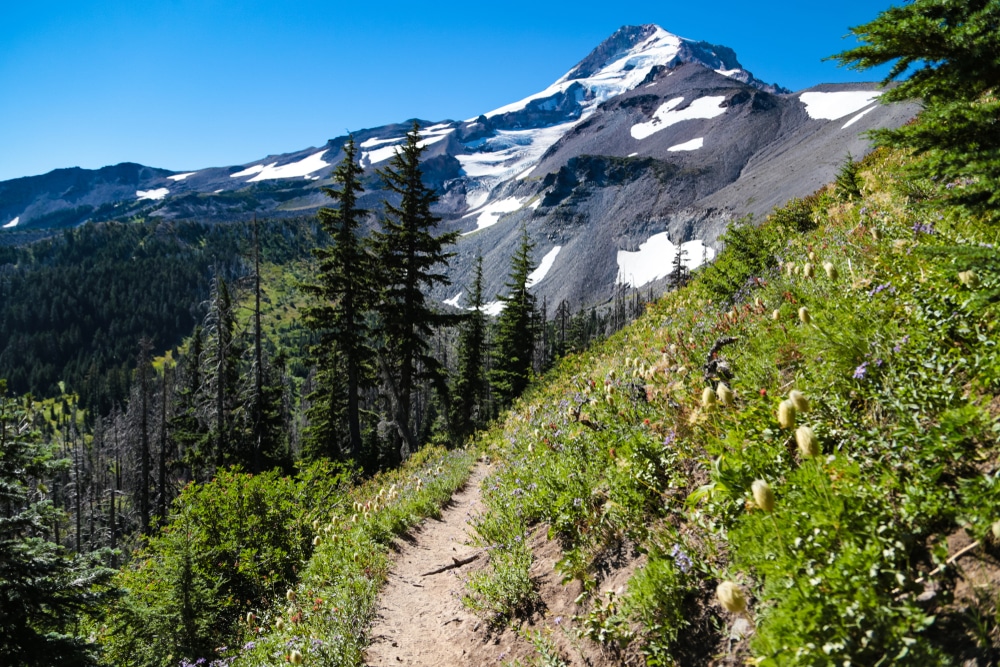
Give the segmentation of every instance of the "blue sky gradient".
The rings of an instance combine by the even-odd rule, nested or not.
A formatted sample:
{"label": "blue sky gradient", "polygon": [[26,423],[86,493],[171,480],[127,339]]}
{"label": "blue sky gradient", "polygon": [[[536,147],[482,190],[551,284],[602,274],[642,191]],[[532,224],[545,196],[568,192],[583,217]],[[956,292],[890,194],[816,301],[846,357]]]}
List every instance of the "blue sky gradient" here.
{"label": "blue sky gradient", "polygon": [[622,25],[652,23],[681,36],[729,46],[758,78],[797,90],[820,83],[878,80],[885,72],[853,72],[821,59],[852,46],[848,28],[871,20],[890,3],[865,1],[759,3],[724,0],[678,3],[646,0],[591,2],[494,2],[441,0],[435,3],[394,2],[163,0],[3,1],[0,5],[0,181],[72,166],[91,168],[128,161],[180,171],[247,163],[267,156],[315,146],[346,132],[417,117],[435,121],[470,117],[522,98],[549,85]]}

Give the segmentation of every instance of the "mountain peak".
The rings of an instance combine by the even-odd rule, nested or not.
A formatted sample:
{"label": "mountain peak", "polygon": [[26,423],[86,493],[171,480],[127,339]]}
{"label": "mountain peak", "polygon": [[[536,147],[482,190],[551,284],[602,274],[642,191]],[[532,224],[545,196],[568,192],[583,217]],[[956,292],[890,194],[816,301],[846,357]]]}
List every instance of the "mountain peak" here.
{"label": "mountain peak", "polygon": [[[694,62],[717,72],[771,93],[785,93],[790,92],[777,85],[769,85],[758,80],[740,64],[732,48],[680,37],[655,24],[646,24],[637,26],[622,26],[558,81],[604,80],[606,84],[612,80],[627,81],[625,89],[632,87],[645,78],[651,69],[656,66],[672,68],[684,63]],[[613,94],[623,93],[622,86],[614,86]]]}

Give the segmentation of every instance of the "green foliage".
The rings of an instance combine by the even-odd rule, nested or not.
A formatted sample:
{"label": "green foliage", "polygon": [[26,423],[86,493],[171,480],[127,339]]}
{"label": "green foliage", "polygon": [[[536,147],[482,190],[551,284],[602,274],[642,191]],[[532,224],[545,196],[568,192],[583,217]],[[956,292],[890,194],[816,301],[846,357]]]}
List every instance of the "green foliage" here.
{"label": "green foliage", "polygon": [[861,45],[834,56],[842,64],[858,70],[893,63],[884,83],[900,80],[899,85],[885,90],[883,101],[921,100],[925,108],[914,123],[893,130],[881,130],[874,134],[879,144],[909,149],[925,158],[912,165],[919,174],[933,176],[947,184],[949,201],[991,216],[1000,202],[1000,136],[996,121],[1000,108],[996,93],[1000,82],[1000,63],[995,56],[1000,50],[1000,4],[993,0],[915,0],[904,5],[888,8],[872,21],[851,29]]}
{"label": "green foliage", "polygon": [[497,318],[490,378],[491,388],[499,409],[507,408],[527,387],[531,374],[534,349],[539,323],[535,297],[529,291],[528,277],[535,267],[530,255],[535,245],[530,241],[526,227],[522,225],[521,242],[511,261],[510,275],[505,285],[507,294],[498,296],[505,306]]}
{"label": "green foliage", "polygon": [[[853,167],[855,199],[824,192],[775,212],[762,227],[737,226],[719,259],[686,287],[651,306],[646,316],[583,355],[565,358],[487,440],[498,465],[485,486],[488,510],[474,522],[480,540],[500,554],[523,542],[540,522],[561,545],[560,572],[585,584],[575,631],[626,651],[641,651],[649,664],[699,664],[713,655],[762,664],[992,664],[1000,653],[1000,628],[995,593],[961,595],[980,563],[989,562],[991,528],[1000,513],[996,471],[1000,358],[995,341],[998,281],[995,232],[980,219],[936,208],[943,200],[908,168],[910,159],[883,149]],[[533,590],[511,592],[511,559],[499,561],[470,584],[470,598],[501,617],[518,619]],[[647,554],[648,562],[633,575],[620,605],[601,596],[601,577],[625,544]],[[808,398],[794,425],[811,427],[820,454],[800,451],[795,432],[780,425],[777,409],[793,387]],[[744,612],[728,613],[710,595],[723,579],[740,584],[749,604]],[[773,511],[760,510],[752,491],[755,480],[766,480],[776,496]],[[937,571],[960,545],[980,541],[966,559]],[[724,403],[715,388],[724,380],[736,398]],[[699,371],[722,365],[726,374],[706,377]],[[730,642],[730,632],[747,637],[745,642]],[[788,271],[773,270],[780,257]],[[715,401],[702,400],[707,387]]]}
{"label": "green foliage", "polygon": [[453,255],[445,249],[457,240],[459,232],[433,233],[440,219],[432,214],[431,207],[438,197],[423,181],[419,159],[424,149],[420,144],[419,124],[415,124],[387,167],[377,171],[391,197],[384,202],[385,211],[380,230],[373,233],[372,244],[381,290],[375,309],[379,320],[375,330],[383,373],[384,384],[389,388],[391,408],[390,418],[396,425],[388,463],[398,463],[403,450],[410,452],[416,449],[417,443],[414,433],[420,425],[412,423],[411,396],[419,379],[426,379],[443,395],[447,395],[442,363],[430,353],[429,342],[435,328],[456,323],[456,317],[438,311],[425,297],[426,290],[451,283],[440,267]]}
{"label": "green foliage", "polygon": [[[80,395],[82,407],[96,414],[105,414],[127,397],[131,370],[135,363],[137,341],[144,335],[151,339],[155,350],[167,350],[189,334],[200,316],[198,304],[209,296],[210,268],[214,265],[219,273],[235,272],[250,239],[248,224],[208,225],[194,223],[90,224],[62,232],[59,236],[9,251],[0,268],[0,377],[6,378],[13,393],[51,397],[60,395],[59,380]],[[283,261],[306,256],[316,237],[316,229],[301,220],[263,222],[261,236],[265,261]]]}
{"label": "green foliage", "polygon": [[468,306],[471,310],[464,322],[459,333],[458,350],[458,363],[451,390],[453,398],[451,419],[455,434],[460,441],[468,437],[478,428],[486,423],[490,410],[487,393],[487,379],[485,369],[486,353],[487,317],[482,311],[484,304],[482,266],[482,256],[478,257]]}
{"label": "green foliage", "polygon": [[38,500],[43,491],[42,480],[50,478],[59,463],[52,458],[52,453],[39,444],[38,433],[31,429],[31,407],[19,404],[7,396],[5,383],[0,380],[0,662],[11,667],[54,665],[96,665],[96,647],[79,633],[81,616],[88,613],[100,614],[100,604],[106,603],[112,591],[108,586],[112,571],[100,565],[101,554],[86,556],[70,555],[60,546],[49,541],[48,525],[60,515],[49,502]]}
{"label": "green foliage", "polygon": [[[321,361],[317,387],[310,398],[314,406],[309,415],[311,426],[305,449],[309,457],[324,456],[335,459],[343,455],[353,459],[360,456],[363,444],[361,421],[361,391],[371,385],[371,362],[373,354],[367,313],[375,301],[377,290],[371,258],[366,252],[358,230],[368,212],[357,207],[357,194],[363,191],[360,181],[363,171],[357,161],[353,136],[344,144],[344,158],[334,172],[334,180],[341,189],[326,188],[324,192],[339,205],[336,209],[319,209],[320,223],[331,239],[331,245],[313,249],[318,262],[316,283],[305,286],[316,302],[306,311],[306,321],[312,329],[321,332],[320,341],[314,348],[314,354]],[[341,437],[341,421],[336,418],[339,410],[336,401],[343,401],[348,426],[346,439]],[[336,385],[336,375],[346,375],[343,388]]]}
{"label": "green foliage", "polygon": [[112,610],[108,633],[103,639],[105,651],[111,664],[174,665],[180,660],[211,656],[215,647],[230,644],[247,612],[268,609],[295,580],[313,550],[310,508],[341,491],[350,476],[327,463],[307,468],[294,480],[275,471],[253,476],[235,469],[221,473],[210,483],[189,485],[173,503],[169,525],[133,558],[132,564],[121,572],[117,583],[129,593]]}

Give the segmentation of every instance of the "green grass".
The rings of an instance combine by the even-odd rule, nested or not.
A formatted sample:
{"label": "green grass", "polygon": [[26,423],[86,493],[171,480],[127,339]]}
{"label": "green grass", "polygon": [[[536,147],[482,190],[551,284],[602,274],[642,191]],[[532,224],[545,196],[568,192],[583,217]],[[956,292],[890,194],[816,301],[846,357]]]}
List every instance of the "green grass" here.
{"label": "green grass", "polygon": [[[843,203],[828,189],[773,216],[758,233],[741,232],[701,278],[650,307],[644,318],[583,355],[566,358],[486,439],[500,469],[485,482],[487,512],[476,520],[479,539],[492,548],[492,570],[470,581],[468,601],[498,623],[520,617],[536,595],[526,574],[532,562],[523,545],[534,526],[543,523],[563,547],[562,573],[585,582],[590,612],[574,621],[577,632],[641,650],[648,664],[698,664],[724,645],[732,618],[710,595],[720,581],[732,579],[744,587],[755,632],[740,656],[760,664],[959,664],[970,655],[986,664],[1000,655],[997,590],[987,590],[975,600],[953,599],[954,571],[939,577],[941,592],[930,604],[918,598],[926,591],[920,579],[947,557],[946,537],[964,529],[988,551],[997,549],[989,527],[1000,518],[1000,496],[997,492],[1000,373],[996,326],[1000,277],[999,230],[937,206],[938,186],[904,176],[902,157],[880,150],[858,166],[862,199]],[[648,555],[612,616],[597,592],[602,554],[623,544]],[[813,459],[799,454],[793,430],[780,428],[776,409],[792,388],[807,395],[811,409],[796,416],[818,436],[821,454]],[[712,345],[731,337],[719,352],[732,370],[733,405],[702,406],[702,391],[719,383],[701,376]],[[758,478],[768,481],[777,499],[772,512],[758,508],[750,489]],[[696,631],[701,654],[683,639]],[[808,324],[798,318],[803,306],[810,312]],[[823,264],[835,266],[836,278],[829,278]]]}

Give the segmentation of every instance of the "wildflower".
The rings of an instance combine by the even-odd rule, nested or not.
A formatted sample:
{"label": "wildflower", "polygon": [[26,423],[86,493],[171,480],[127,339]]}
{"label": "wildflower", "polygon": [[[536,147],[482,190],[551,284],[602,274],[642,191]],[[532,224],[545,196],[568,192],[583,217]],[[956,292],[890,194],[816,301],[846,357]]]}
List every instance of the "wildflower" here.
{"label": "wildflower", "polygon": [[692,565],[692,562],[690,558],[683,550],[679,544],[675,544],[672,549],[671,555],[673,558],[679,570],[683,573],[687,573],[690,569]]}
{"label": "wildflower", "polygon": [[716,391],[719,400],[723,405],[728,406],[732,405],[734,401],[734,392],[724,383],[720,382]]}
{"label": "wildflower", "polygon": [[812,428],[808,426],[800,426],[795,433],[796,440],[799,450],[803,457],[810,458],[817,456],[819,453],[819,446],[818,441]]}
{"label": "wildflower", "polygon": [[794,263],[790,262],[786,264],[786,272],[789,277],[792,276],[795,271],[796,267]]}
{"label": "wildflower", "polygon": [[253,613],[252,612],[248,612],[246,616],[246,621],[247,625],[252,625],[255,617]]}
{"label": "wildflower", "polygon": [[275,622],[275,627],[279,632],[283,630],[285,626],[283,619],[279,617]]}
{"label": "wildflower", "polygon": [[775,503],[775,496],[769,484],[765,480],[759,479],[752,482],[752,492],[755,502],[759,508],[767,512],[773,511]]}
{"label": "wildflower", "polygon": [[810,261],[810,262],[814,262],[816,259],[816,254],[814,251],[810,251],[807,256]]}
{"label": "wildflower", "polygon": [[724,581],[718,585],[716,592],[717,598],[726,610],[735,613],[740,613],[746,610],[746,599],[742,590],[735,582],[729,581]]}
{"label": "wildflower", "polygon": [[321,543],[321,538],[318,534],[317,536],[315,536],[312,543],[314,547],[318,547]]}
{"label": "wildflower", "polygon": [[1000,520],[993,522],[991,528],[992,534],[997,541],[1000,542]]}
{"label": "wildflower", "polygon": [[777,321],[780,319],[780,311],[776,308],[772,313],[772,320]]}
{"label": "wildflower", "polygon": [[289,656],[289,663],[297,665],[302,664],[303,660],[302,654],[297,650],[292,650]]}
{"label": "wildflower", "polygon": [[958,278],[962,284],[971,289],[975,288],[979,283],[978,275],[972,270],[966,270],[968,271],[958,272]]}
{"label": "wildflower", "polygon": [[853,376],[854,379],[865,379],[868,363],[869,362],[864,362],[855,369]]}
{"label": "wildflower", "polygon": [[808,262],[803,266],[803,273],[804,277],[809,278],[814,277],[814,267],[812,263]]}
{"label": "wildflower", "polygon": [[793,390],[789,392],[788,398],[797,412],[805,413],[809,411],[810,407],[809,401],[801,391],[797,390]]}
{"label": "wildflower", "polygon": [[777,416],[779,426],[783,429],[791,429],[795,426],[796,410],[794,404],[791,400],[786,399],[779,404]]}
{"label": "wildflower", "polygon": [[901,350],[902,346],[909,342],[909,335],[905,335],[901,341],[894,346],[893,351],[898,354]]}
{"label": "wildflower", "polygon": [[710,408],[715,405],[716,401],[716,394],[710,387],[706,387],[703,391],[702,398],[702,404],[704,408]]}
{"label": "wildflower", "polygon": [[296,594],[294,590],[290,588],[289,588],[286,593],[286,599],[290,602],[294,602],[296,598]]}
{"label": "wildflower", "polygon": [[830,280],[837,280],[839,273],[837,267],[831,262],[823,262],[823,268],[827,275]]}

